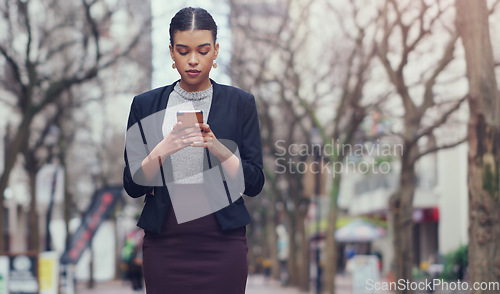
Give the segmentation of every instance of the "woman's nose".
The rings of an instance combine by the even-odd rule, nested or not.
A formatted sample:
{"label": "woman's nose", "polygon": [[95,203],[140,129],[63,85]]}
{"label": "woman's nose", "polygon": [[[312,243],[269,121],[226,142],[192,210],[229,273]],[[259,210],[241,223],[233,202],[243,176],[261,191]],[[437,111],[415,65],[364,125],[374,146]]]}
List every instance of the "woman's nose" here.
{"label": "woman's nose", "polygon": [[188,60],[189,65],[194,66],[192,65],[196,65],[198,64],[198,60],[196,56],[196,54],[192,53],[191,53]]}

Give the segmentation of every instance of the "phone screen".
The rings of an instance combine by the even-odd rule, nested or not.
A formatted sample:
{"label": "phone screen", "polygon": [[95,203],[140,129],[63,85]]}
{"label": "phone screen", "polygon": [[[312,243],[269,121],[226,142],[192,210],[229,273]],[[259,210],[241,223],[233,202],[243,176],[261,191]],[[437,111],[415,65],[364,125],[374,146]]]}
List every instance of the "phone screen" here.
{"label": "phone screen", "polygon": [[178,111],[177,114],[177,122],[182,122],[183,128],[189,127],[193,127],[197,123],[203,123],[203,112],[200,110],[194,110],[190,111]]}

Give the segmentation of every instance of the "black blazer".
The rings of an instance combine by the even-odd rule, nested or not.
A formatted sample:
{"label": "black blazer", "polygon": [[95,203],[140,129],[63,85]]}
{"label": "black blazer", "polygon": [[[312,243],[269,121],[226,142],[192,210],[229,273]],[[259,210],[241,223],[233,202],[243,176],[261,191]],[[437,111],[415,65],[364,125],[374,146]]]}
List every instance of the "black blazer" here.
{"label": "black blazer", "polygon": [[[262,152],[259,125],[254,96],[236,87],[216,84],[212,79],[213,89],[213,97],[208,120],[211,129],[218,139],[226,139],[234,141],[239,149],[245,185],[244,194],[248,196],[255,196],[260,193],[265,181],[263,171]],[[161,232],[162,226],[169,211],[170,196],[167,187],[151,187],[139,185],[133,181],[127,156],[127,150],[124,151],[125,165],[123,179],[124,188],[129,195],[134,198],[146,195],[144,207],[137,225],[147,231],[157,233]],[[134,97],[131,107],[127,126],[127,130],[143,119],[166,108],[169,96],[176,83],[149,91]],[[251,222],[251,218],[244,204],[244,199],[240,198],[226,207],[214,213],[223,230],[238,228]]]}

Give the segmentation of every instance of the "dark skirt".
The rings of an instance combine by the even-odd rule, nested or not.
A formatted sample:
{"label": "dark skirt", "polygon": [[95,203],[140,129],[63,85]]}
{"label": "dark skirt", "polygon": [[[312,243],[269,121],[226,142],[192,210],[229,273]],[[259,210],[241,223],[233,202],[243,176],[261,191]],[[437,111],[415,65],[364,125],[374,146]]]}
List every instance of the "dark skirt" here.
{"label": "dark skirt", "polygon": [[147,294],[188,294],[195,293],[234,294],[245,293],[246,282],[248,273],[246,228],[242,227],[227,231],[221,230],[214,213],[182,224],[178,224],[173,210],[170,203],[170,209],[162,230],[161,234],[153,234],[146,232],[143,244],[143,268]]}

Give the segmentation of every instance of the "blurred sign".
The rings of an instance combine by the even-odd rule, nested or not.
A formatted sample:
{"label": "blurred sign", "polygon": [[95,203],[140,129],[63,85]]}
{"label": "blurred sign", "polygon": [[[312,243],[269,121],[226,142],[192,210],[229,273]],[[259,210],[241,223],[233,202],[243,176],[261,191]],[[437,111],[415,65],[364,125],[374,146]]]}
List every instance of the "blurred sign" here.
{"label": "blurred sign", "polygon": [[353,289],[352,294],[373,293],[373,291],[369,291],[367,285],[372,284],[379,281],[380,275],[378,268],[378,257],[374,255],[356,255],[351,259],[352,273],[352,281]]}
{"label": "blurred sign", "polygon": [[69,245],[66,249],[61,258],[61,264],[76,264],[85,250],[89,245],[98,228],[105,218],[106,219],[122,195],[122,186],[116,186],[114,187],[107,187],[95,192],[90,205],[83,217],[80,225],[76,232],[72,236]]}
{"label": "blurred sign", "polygon": [[59,255],[55,252],[42,252],[39,257],[39,272],[40,294],[58,294],[59,272]]}
{"label": "blurred sign", "polygon": [[38,270],[38,258],[36,254],[19,254],[10,256],[9,261],[9,267],[8,294],[37,294],[39,285],[38,284],[37,272]]}

